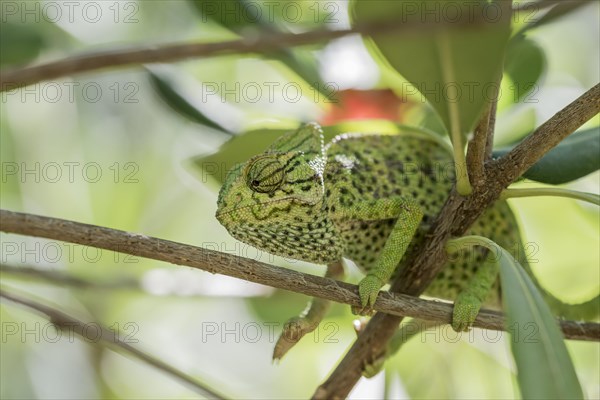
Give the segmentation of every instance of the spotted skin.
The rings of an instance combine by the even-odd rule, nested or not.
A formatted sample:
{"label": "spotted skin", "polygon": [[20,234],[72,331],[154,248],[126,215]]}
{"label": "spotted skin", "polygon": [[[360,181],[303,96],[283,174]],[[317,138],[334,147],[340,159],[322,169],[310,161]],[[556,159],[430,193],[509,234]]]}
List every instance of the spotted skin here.
{"label": "spotted skin", "polygon": [[[264,152],[235,167],[228,173],[218,198],[217,219],[235,238],[272,254],[332,266],[343,258],[352,259],[367,275],[359,284],[359,292],[363,306],[360,312],[368,312],[382,287],[402,265],[401,260],[421,241],[444,202],[454,183],[454,167],[449,149],[436,138],[419,132],[406,133],[398,136],[351,134],[339,135],[325,146],[320,126],[308,124],[280,138]],[[473,322],[482,303],[486,300],[497,301],[499,292],[490,290],[497,280],[495,268],[485,262],[486,250],[475,248],[455,257],[428,289],[427,295],[456,300],[452,327],[457,330],[464,330]],[[499,202],[482,216],[469,233],[488,237],[505,247],[520,240],[514,219],[506,203]],[[278,360],[305,334],[314,330],[327,311],[327,302],[315,299],[303,314],[288,321],[275,347],[273,358]]]}
{"label": "spotted skin", "polygon": [[[441,209],[454,183],[454,167],[451,152],[437,137],[416,131],[395,135],[342,134],[325,145],[320,127],[314,123],[301,126],[298,130],[282,136],[264,152],[230,170],[219,194],[217,218],[233,237],[272,254],[328,265],[328,276],[340,278],[336,267],[344,257],[352,260],[367,274],[358,286],[364,311],[373,304],[381,287],[403,266],[404,255],[413,252],[421,241],[426,240],[426,232]],[[498,305],[500,299],[497,266],[488,250],[476,245],[452,254],[446,266],[428,288],[425,294],[455,301],[452,328],[458,331],[466,329],[472,324],[482,304]],[[488,237],[518,257],[522,265],[529,271],[514,215],[505,201],[497,201],[476,221],[466,234]],[[305,334],[314,329],[327,310],[327,301],[317,300],[300,316],[289,321],[275,348],[274,358],[279,358]],[[545,292],[550,305],[559,315],[579,318],[598,315],[598,297],[580,305],[566,305]],[[294,341],[286,343],[286,330],[297,335]]]}
{"label": "spotted skin", "polygon": [[[417,243],[424,239],[425,233],[442,206],[454,182],[454,167],[450,151],[439,139],[417,131],[398,135],[343,134],[324,144],[321,128],[316,124],[308,124],[280,138],[264,152],[233,168],[228,174],[219,195],[217,218],[235,238],[273,254],[321,264],[330,264],[345,258],[352,259],[367,275],[359,285],[364,312],[373,304],[380,289],[392,277],[405,253],[413,251]],[[454,300],[463,292],[471,290],[465,300],[474,296],[482,301],[498,302],[497,290],[488,298],[489,289],[496,282],[496,271],[485,263],[487,250],[475,248],[455,256],[425,294]],[[514,218],[506,203],[497,201],[474,225],[468,233],[485,236],[508,248],[521,242]],[[471,321],[473,312],[468,303],[465,310],[455,310],[454,329],[465,329]],[[473,287],[472,278],[481,274],[486,285]]]}
{"label": "spotted skin", "polygon": [[[309,123],[293,133],[284,136],[263,153],[235,167],[229,172],[219,195],[217,218],[235,238],[271,253],[300,260],[324,264],[332,263],[343,257],[354,260],[366,273],[373,272],[382,251],[396,224],[398,217],[386,218],[385,212],[374,207],[369,217],[352,215],[359,205],[376,205],[384,199],[397,198],[411,201],[421,209],[423,217],[414,235],[407,238],[410,243],[408,252],[420,241],[443,204],[454,182],[454,169],[451,155],[446,148],[435,139],[418,132],[396,136],[382,135],[342,134],[324,146],[320,126]],[[428,294],[444,298],[454,298],[465,286],[485,257],[485,250],[475,250],[459,257],[447,267],[429,289]],[[519,241],[518,232],[511,211],[504,202],[498,202],[472,228],[469,233],[490,237],[501,245],[512,245]]]}

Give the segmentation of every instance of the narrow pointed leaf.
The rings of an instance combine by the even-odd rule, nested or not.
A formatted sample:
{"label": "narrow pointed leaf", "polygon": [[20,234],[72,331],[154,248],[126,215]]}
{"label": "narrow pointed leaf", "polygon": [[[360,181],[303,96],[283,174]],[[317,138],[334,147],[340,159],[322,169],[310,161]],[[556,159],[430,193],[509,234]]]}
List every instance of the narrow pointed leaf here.
{"label": "narrow pointed leaf", "polygon": [[492,251],[498,263],[501,283],[503,307],[506,314],[506,328],[511,334],[511,349],[517,368],[517,379],[522,397],[526,399],[583,399],[583,394],[574,367],[567,350],[564,339],[557,322],[536,286],[523,268],[510,253],[488,238],[477,236],[467,236],[449,241],[447,247],[449,251],[456,250],[465,245],[478,245],[486,247]]}
{"label": "narrow pointed leaf", "polygon": [[583,399],[583,394],[575,370],[565,345],[564,339],[556,321],[541,295],[529,276],[514,258],[505,250],[498,247],[501,251],[500,256],[500,275],[502,291],[503,306],[507,315],[507,326],[511,334],[511,347],[518,371],[517,377],[522,396],[527,399],[547,399],[551,398],[574,399]]}
{"label": "narrow pointed leaf", "polygon": [[[243,0],[188,0],[191,5],[201,14],[202,22],[211,20],[228,29],[242,36],[248,36],[269,33],[285,32],[285,28],[277,22],[281,19],[277,13],[283,8],[269,6],[268,4],[262,5],[258,2],[250,2]],[[313,57],[301,57],[300,51],[291,48],[265,54],[265,57],[278,61],[285,65],[307,83],[329,100],[334,100],[334,94],[320,77],[318,66]]]}
{"label": "narrow pointed leaf", "polygon": [[148,73],[150,81],[158,94],[165,103],[172,109],[184,117],[194,122],[229,134],[233,133],[206,116],[201,110],[194,106],[192,100],[178,89],[175,83],[171,82],[169,78],[160,73],[148,70]]}

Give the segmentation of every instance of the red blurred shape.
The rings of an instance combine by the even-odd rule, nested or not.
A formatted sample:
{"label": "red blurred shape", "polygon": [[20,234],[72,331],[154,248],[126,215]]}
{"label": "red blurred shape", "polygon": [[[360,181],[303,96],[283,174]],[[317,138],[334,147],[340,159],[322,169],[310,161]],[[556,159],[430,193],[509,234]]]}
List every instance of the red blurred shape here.
{"label": "red blurred shape", "polygon": [[322,125],[329,125],[348,120],[383,119],[397,122],[401,121],[402,112],[407,103],[398,98],[394,92],[388,89],[363,91],[350,89],[338,92],[337,97],[337,101],[323,117],[320,122]]}

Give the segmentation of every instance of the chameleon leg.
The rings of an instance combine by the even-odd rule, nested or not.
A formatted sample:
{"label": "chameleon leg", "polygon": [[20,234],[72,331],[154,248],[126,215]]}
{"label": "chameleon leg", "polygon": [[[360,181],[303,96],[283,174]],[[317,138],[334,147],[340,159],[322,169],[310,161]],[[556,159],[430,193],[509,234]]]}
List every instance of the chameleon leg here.
{"label": "chameleon leg", "polygon": [[473,276],[464,290],[460,292],[455,301],[454,306],[452,322],[452,328],[458,332],[467,330],[473,323],[482,305],[488,296],[498,276],[498,266],[496,258],[497,255],[492,252],[488,252],[485,260]]}
{"label": "chameleon leg", "polygon": [[[279,360],[305,335],[315,330],[318,325],[324,317],[330,306],[330,301],[318,298],[312,298],[306,309],[299,316],[289,319],[285,324],[282,332],[275,346],[273,354],[273,360]],[[327,266],[325,277],[336,279],[341,279],[344,274],[342,263],[338,261]]]}
{"label": "chameleon leg", "polygon": [[375,220],[396,219],[395,224],[374,266],[362,280],[359,284],[359,291],[362,307],[361,313],[369,313],[378,295],[380,288],[389,281],[410,243],[423,217],[423,211],[415,201],[402,198],[388,198],[358,204],[352,215],[355,219],[364,220]]}
{"label": "chameleon leg", "polygon": [[415,336],[428,329],[442,325],[442,323],[415,319],[412,319],[402,325],[387,344],[385,352],[380,357],[369,363],[365,364],[362,374],[367,378],[371,378],[381,371],[386,360],[398,352],[403,345]]}

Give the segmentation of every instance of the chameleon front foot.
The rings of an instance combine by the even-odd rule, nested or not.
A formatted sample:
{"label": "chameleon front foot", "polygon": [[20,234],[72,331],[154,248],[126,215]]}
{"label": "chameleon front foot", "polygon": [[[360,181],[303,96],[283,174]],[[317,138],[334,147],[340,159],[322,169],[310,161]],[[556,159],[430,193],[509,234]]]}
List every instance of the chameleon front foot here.
{"label": "chameleon front foot", "polygon": [[370,315],[373,311],[373,306],[377,298],[380,288],[385,284],[382,280],[374,275],[369,274],[359,282],[359,293],[361,304],[361,309],[353,308],[353,312],[357,313],[361,315]]}

